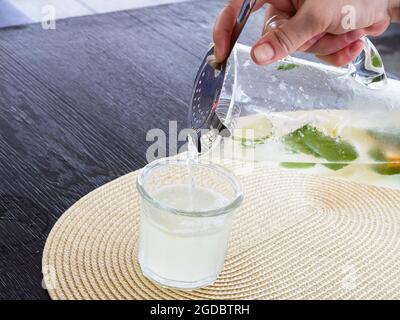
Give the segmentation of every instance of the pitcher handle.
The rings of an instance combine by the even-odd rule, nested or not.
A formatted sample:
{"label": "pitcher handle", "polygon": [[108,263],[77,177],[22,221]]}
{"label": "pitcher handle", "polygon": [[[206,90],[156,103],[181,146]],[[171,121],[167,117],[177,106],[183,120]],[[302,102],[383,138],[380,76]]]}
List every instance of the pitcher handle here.
{"label": "pitcher handle", "polygon": [[387,83],[387,77],[382,59],[378,51],[374,45],[366,36],[361,39],[364,43],[364,47],[362,51],[358,57],[351,62],[348,66],[348,73],[354,80],[363,85],[371,89],[381,89],[385,87]]}

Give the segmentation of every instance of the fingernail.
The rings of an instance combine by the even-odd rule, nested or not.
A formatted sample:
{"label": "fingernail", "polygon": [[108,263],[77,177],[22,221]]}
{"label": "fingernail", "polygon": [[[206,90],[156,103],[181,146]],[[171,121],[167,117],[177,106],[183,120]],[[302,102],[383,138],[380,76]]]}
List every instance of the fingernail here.
{"label": "fingernail", "polygon": [[257,46],[254,50],[254,56],[258,63],[264,64],[267,63],[274,58],[275,54],[275,52],[271,45],[268,43],[264,43],[262,44]]}

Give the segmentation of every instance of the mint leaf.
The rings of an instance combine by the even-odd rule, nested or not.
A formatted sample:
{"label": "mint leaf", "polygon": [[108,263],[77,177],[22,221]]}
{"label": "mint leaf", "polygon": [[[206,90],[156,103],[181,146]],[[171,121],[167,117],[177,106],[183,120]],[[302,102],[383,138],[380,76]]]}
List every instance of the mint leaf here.
{"label": "mint leaf", "polygon": [[375,54],[372,58],[372,65],[377,68],[381,68],[383,64],[382,63],[381,59],[376,55]]}
{"label": "mint leaf", "polygon": [[284,162],[280,164],[282,167],[290,169],[304,169],[313,167],[316,165],[313,163],[304,163],[288,162]]}
{"label": "mint leaf", "polygon": [[[376,172],[382,175],[395,175],[400,174],[400,163],[384,163],[382,164],[378,164],[372,165],[372,169]],[[369,152],[369,154],[373,160],[380,162],[387,162],[387,158],[384,153],[384,152],[378,149],[374,149]]]}
{"label": "mint leaf", "polygon": [[326,167],[332,170],[337,171],[347,166],[349,164],[337,164],[334,163],[330,164],[322,164]]}
{"label": "mint leaf", "polygon": [[392,164],[388,163],[390,164],[374,165],[373,165],[372,169],[376,172],[382,175],[388,175],[386,176],[396,175],[400,174],[400,164]]}
{"label": "mint leaf", "polygon": [[292,63],[282,63],[278,66],[277,66],[276,70],[281,71],[289,71],[295,69],[299,67],[299,65]]}
{"label": "mint leaf", "polygon": [[327,167],[333,170],[338,170],[348,165],[346,163],[357,159],[358,155],[354,147],[349,143],[338,138],[336,139],[326,135],[310,125],[306,125],[299,129],[298,129],[284,137],[283,141],[292,152],[312,155],[318,158],[322,158],[333,163],[323,164]]}

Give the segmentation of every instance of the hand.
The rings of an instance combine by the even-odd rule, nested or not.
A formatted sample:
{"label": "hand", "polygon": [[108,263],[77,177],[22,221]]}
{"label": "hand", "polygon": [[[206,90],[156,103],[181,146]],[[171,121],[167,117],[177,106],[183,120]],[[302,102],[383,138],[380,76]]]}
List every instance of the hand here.
{"label": "hand", "polygon": [[[288,19],[285,23],[274,30],[264,33],[251,50],[251,56],[255,63],[262,65],[269,64],[285,57],[289,54],[298,50],[312,53],[321,59],[334,65],[341,66],[349,63],[360,54],[363,48],[363,42],[359,39],[366,35],[378,36],[384,32],[392,21],[398,19],[399,0],[258,0],[253,11],[260,9],[265,3],[270,3],[266,16],[266,22],[275,15],[277,19]],[[222,62],[226,57],[229,51],[231,33],[243,0],[230,0],[219,16],[214,27],[215,56],[218,62]]]}

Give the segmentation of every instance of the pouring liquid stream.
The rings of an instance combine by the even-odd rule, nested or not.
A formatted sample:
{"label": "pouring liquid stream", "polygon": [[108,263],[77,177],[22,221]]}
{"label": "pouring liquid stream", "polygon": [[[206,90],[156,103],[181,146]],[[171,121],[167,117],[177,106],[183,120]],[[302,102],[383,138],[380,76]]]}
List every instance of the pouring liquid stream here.
{"label": "pouring liquid stream", "polygon": [[188,137],[188,142],[187,163],[187,171],[189,179],[189,197],[190,209],[193,210],[195,188],[196,187],[194,174],[193,171],[193,164],[198,161],[198,150],[195,144],[193,137],[189,134]]}

